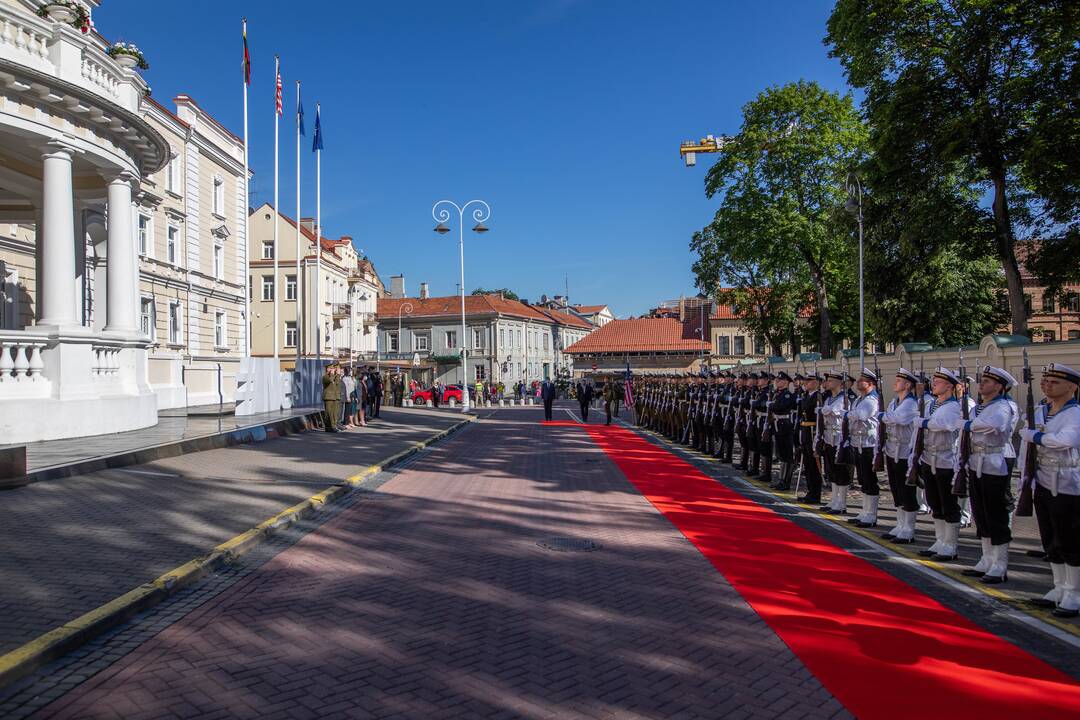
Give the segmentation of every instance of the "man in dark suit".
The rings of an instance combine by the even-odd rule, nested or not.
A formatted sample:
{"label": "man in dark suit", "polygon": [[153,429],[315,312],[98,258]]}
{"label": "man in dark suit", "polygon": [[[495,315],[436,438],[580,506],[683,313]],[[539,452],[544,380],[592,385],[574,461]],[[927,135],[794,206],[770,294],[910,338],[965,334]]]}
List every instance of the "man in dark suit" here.
{"label": "man in dark suit", "polygon": [[580,408],[582,421],[587,423],[588,419],[588,412],[593,394],[593,389],[591,384],[583,379],[578,382],[576,390]]}
{"label": "man in dark suit", "polygon": [[544,406],[545,421],[552,421],[552,408],[556,393],[556,385],[549,379],[545,379],[541,387],[541,395]]}

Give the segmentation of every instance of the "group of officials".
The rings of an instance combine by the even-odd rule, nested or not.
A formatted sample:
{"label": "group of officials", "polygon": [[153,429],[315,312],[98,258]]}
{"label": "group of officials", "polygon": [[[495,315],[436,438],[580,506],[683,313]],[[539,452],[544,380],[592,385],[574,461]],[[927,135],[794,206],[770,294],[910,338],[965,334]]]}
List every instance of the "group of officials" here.
{"label": "group of officials", "polygon": [[[867,368],[855,376],[842,371],[790,375],[786,372],[736,373],[713,370],[696,375],[635,378],[633,397],[638,424],[735,466],[748,475],[772,481],[770,487],[783,491],[804,483],[803,503],[821,504],[826,487],[831,496],[820,512],[847,516],[849,487],[857,482],[863,497],[861,511],[847,521],[865,529],[878,525],[879,472],[884,472],[896,511],[896,523],[883,536],[896,544],[916,543],[916,519],[924,500],[934,521],[934,542],[918,554],[942,561],[957,561],[962,502],[969,502],[982,552],[979,562],[963,572],[989,585],[1007,582],[1012,513],[1029,514],[1024,505],[1032,506],[1055,585],[1045,596],[1029,601],[1064,618],[1080,615],[1080,406],[1077,402],[1080,372],[1053,362],[1044,369],[1040,383],[1043,397],[1030,428],[1010,394],[1017,380],[1003,368],[984,365],[977,380],[943,366],[927,377],[900,367],[892,383],[892,399],[884,406],[880,389],[883,379]],[[1021,468],[1018,501],[1010,477],[1016,464]],[[773,452],[780,464],[778,476],[773,480]],[[735,460],[736,439],[741,452]],[[1013,443],[1019,435],[1020,453]]]}

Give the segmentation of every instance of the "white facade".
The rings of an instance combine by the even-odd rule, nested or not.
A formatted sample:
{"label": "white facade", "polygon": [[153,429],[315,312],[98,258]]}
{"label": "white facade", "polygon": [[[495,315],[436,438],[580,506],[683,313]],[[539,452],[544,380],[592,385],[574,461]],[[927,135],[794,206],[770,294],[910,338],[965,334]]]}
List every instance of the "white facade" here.
{"label": "white facade", "polygon": [[[0,437],[9,443],[123,431],[156,424],[156,400],[146,375],[147,337],[140,331],[136,196],[144,180],[164,167],[170,153],[168,141],[141,116],[147,85],[133,69],[123,67],[106,54],[106,43],[95,33],[82,33],[71,25],[35,15],[40,2],[7,0],[0,4],[0,223],[0,259],[4,264],[4,329],[0,331]],[[32,263],[25,251],[32,246]]]}

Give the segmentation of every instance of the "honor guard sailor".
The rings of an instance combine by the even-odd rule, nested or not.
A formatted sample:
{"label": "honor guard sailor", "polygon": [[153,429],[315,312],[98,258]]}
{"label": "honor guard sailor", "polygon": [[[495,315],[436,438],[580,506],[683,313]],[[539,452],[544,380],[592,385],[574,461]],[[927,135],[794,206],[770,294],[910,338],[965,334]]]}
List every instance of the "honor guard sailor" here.
{"label": "honor guard sailor", "polygon": [[832,493],[830,503],[822,508],[823,512],[843,515],[847,513],[847,496],[850,483],[850,466],[837,461],[838,452],[842,438],[842,420],[846,403],[846,391],[843,385],[846,375],[840,371],[826,371],[825,376],[825,398],[819,410],[822,416],[822,428],[825,472],[829,479]]}
{"label": "honor guard sailor", "polygon": [[846,414],[856,474],[863,496],[861,513],[848,521],[860,527],[875,527],[877,522],[880,489],[877,476],[873,468],[874,457],[877,445],[878,415],[880,408],[880,396],[877,389],[878,376],[869,369],[863,368],[855,381],[856,397]]}
{"label": "honor guard sailor", "polygon": [[1075,396],[1080,385],[1080,372],[1059,363],[1051,363],[1045,368],[1041,387],[1048,403],[1035,409],[1034,428],[1026,428],[1020,433],[1024,441],[1021,452],[1022,461],[1033,449],[1035,453],[1035,478],[1021,476],[1022,486],[1034,482],[1034,507],[1047,556],[1051,564],[1054,588],[1042,598],[1033,600],[1033,604],[1044,607],[1056,606],[1053,614],[1063,617],[1074,617],[1080,614],[1080,409]]}
{"label": "honor guard sailor", "polygon": [[924,432],[922,452],[911,460],[917,467],[925,488],[927,502],[931,509],[935,530],[935,542],[928,549],[920,551],[920,555],[938,560],[953,560],[957,558],[961,512],[957,496],[952,491],[958,438],[962,412],[956,393],[960,378],[951,370],[940,366],[933,374],[931,381],[932,400],[925,409],[919,425]]}
{"label": "honor guard sailor", "polygon": [[918,378],[905,368],[898,368],[893,385],[894,395],[886,410],[879,415],[879,421],[885,425],[885,446],[878,451],[884,453],[886,473],[897,517],[896,526],[883,536],[900,545],[913,543],[919,506],[917,495],[917,486],[906,484],[915,421],[919,416],[919,406],[915,394]]}

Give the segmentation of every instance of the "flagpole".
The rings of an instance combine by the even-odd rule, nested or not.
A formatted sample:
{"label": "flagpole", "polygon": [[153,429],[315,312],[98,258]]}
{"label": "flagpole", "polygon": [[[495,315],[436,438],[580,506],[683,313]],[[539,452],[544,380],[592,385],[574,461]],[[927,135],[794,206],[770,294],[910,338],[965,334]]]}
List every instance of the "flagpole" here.
{"label": "flagpole", "polygon": [[[246,43],[246,17],[242,22],[245,47],[245,59],[242,65],[243,97],[243,156],[244,163],[243,184],[244,194],[243,198],[244,248],[244,256],[247,286],[253,287],[250,265],[250,239],[248,231],[249,207],[249,147],[248,124],[248,65]],[[250,310],[250,292],[245,287],[244,294],[244,306],[245,318],[244,335],[245,339],[244,356],[250,358],[252,346],[251,329],[253,325]]]}
{"label": "flagpole", "polygon": [[302,110],[300,90],[301,86],[300,81],[296,81],[297,110],[296,163],[296,230],[295,241],[296,263],[296,287],[295,292],[297,331],[296,338],[296,368],[299,372],[301,360],[301,340],[306,323],[302,323],[302,307],[300,290],[302,273],[301,232],[300,224],[301,214],[301,135]]}
{"label": "flagpole", "polygon": [[[317,354],[317,368],[321,367],[321,355],[322,343],[320,310],[321,312],[320,295],[321,249],[321,148],[316,147],[316,203],[315,246],[316,263],[315,284],[315,322]],[[318,102],[316,108],[316,120],[317,124],[321,122],[320,118],[321,106]],[[320,132],[317,125],[316,133]]]}
{"label": "flagpole", "polygon": [[[279,117],[276,98],[274,114],[274,203],[275,217],[273,237],[273,334],[273,355],[276,365],[279,361],[279,311],[278,274],[279,270],[278,257],[278,245],[280,212],[279,197]],[[280,79],[280,62],[279,57],[275,56],[275,93],[277,97]]]}

